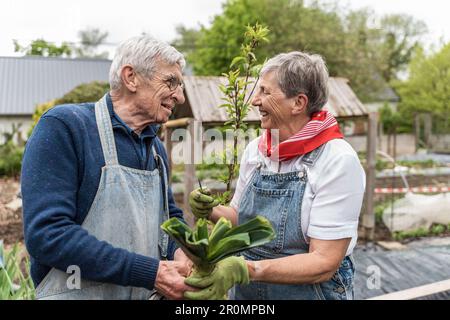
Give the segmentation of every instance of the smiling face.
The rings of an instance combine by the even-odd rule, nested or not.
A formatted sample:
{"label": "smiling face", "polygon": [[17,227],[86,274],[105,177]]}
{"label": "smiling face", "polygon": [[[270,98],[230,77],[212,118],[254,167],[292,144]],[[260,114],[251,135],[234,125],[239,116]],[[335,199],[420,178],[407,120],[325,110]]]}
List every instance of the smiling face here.
{"label": "smiling face", "polygon": [[179,64],[171,65],[159,60],[156,66],[156,71],[151,79],[149,80],[140,75],[137,75],[140,81],[136,91],[135,102],[136,108],[146,115],[144,116],[155,123],[163,123],[167,122],[175,105],[184,103],[185,99],[181,84],[182,82],[182,73]]}
{"label": "smiling face", "polygon": [[266,129],[279,129],[288,123],[292,121],[293,114],[292,112],[295,106],[295,98],[287,98],[280,88],[277,79],[276,72],[271,71],[262,75],[260,79],[258,88],[252,100],[252,105],[258,107],[260,114],[261,124],[261,128]]}

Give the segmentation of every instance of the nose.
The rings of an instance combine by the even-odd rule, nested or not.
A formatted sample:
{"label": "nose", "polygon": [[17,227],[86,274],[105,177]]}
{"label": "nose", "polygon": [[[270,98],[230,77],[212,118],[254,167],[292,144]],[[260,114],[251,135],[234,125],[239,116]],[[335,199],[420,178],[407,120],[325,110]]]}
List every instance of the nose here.
{"label": "nose", "polygon": [[173,97],[176,101],[176,104],[183,104],[185,101],[184,91],[182,87],[180,86],[178,86],[173,95]]}
{"label": "nose", "polygon": [[253,97],[251,103],[254,106],[260,106],[261,104],[260,94],[257,92],[256,92]]}

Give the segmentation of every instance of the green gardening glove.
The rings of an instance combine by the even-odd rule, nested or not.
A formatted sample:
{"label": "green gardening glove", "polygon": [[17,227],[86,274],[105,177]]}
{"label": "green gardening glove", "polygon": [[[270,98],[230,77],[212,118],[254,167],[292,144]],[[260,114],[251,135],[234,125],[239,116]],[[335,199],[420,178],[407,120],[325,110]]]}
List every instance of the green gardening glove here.
{"label": "green gardening glove", "polygon": [[218,262],[212,272],[208,275],[202,277],[195,274],[185,280],[185,284],[195,287],[204,289],[196,292],[190,291],[186,291],[183,296],[188,299],[199,300],[221,300],[226,299],[226,295],[229,289],[233,287],[236,284],[249,284],[249,274],[247,265],[243,257],[232,256]]}
{"label": "green gardening glove", "polygon": [[206,188],[198,188],[191,192],[189,196],[189,204],[191,208],[193,215],[197,218],[208,218],[212,211],[215,206],[219,205],[219,201],[214,199],[211,195],[211,191]]}

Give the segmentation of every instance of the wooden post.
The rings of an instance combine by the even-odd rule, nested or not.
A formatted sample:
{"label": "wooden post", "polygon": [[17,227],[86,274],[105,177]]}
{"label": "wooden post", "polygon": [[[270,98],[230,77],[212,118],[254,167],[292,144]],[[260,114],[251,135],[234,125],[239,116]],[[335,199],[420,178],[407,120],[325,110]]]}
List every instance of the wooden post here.
{"label": "wooden post", "polygon": [[189,152],[189,157],[185,157],[185,171],[184,184],[185,184],[183,200],[184,204],[184,209],[189,211],[189,205],[188,200],[190,192],[194,190],[195,178],[194,150],[195,139],[194,134],[194,121],[193,119],[188,122],[187,131],[188,135],[183,143],[185,143],[184,152]]}
{"label": "wooden post", "polygon": [[[377,135],[378,139],[378,149],[382,151],[383,151],[383,138],[384,132],[383,127],[383,123],[380,121],[378,124],[378,131]],[[387,150],[386,151],[387,153]]]}
{"label": "wooden post", "polygon": [[376,151],[377,129],[378,113],[369,113],[368,118],[368,130],[366,160],[366,186],[363,217],[362,218],[362,224],[364,232],[364,236],[367,240],[372,241],[374,240],[375,226],[374,199],[374,194],[376,174]]}
{"label": "wooden post", "polygon": [[431,148],[430,141],[431,141],[432,127],[432,118],[431,114],[427,113],[429,114],[424,114],[424,141],[426,145],[427,149]]}
{"label": "wooden post", "polygon": [[395,162],[397,159],[397,128],[395,125],[393,135],[393,158]]}
{"label": "wooden post", "polygon": [[414,127],[415,131],[415,151],[417,152],[419,148],[420,138],[420,114],[415,114],[415,123]]}
{"label": "wooden post", "polygon": [[172,156],[172,149],[173,143],[171,138],[173,130],[173,129],[174,128],[165,126],[163,127],[164,137],[164,144],[168,158],[169,172],[170,172],[169,181],[169,185],[171,185],[172,181],[172,169],[173,165]]}
{"label": "wooden post", "polygon": [[443,292],[450,291],[450,279],[425,285],[418,287],[413,288],[391,293],[380,296],[373,297],[366,300],[411,300],[420,298],[424,297]]}
{"label": "wooden post", "polygon": [[392,155],[392,145],[391,141],[392,135],[390,130],[388,130],[387,137],[387,154]]}

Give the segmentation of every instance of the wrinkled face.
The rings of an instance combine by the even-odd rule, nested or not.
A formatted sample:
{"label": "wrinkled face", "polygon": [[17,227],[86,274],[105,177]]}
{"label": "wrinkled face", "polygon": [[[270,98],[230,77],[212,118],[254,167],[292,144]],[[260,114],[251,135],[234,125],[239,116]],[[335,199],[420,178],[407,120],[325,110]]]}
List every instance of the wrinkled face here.
{"label": "wrinkled face", "polygon": [[266,129],[278,129],[292,120],[292,108],[295,104],[295,99],[291,98],[287,98],[278,85],[276,74],[275,71],[265,73],[260,79],[258,87],[252,100],[252,105],[258,107],[260,114],[261,124],[261,128]]}
{"label": "wrinkled face", "polygon": [[146,79],[139,74],[140,84],[136,93],[136,104],[141,112],[145,113],[145,117],[156,123],[163,123],[167,122],[175,105],[184,103],[185,99],[182,86],[182,72],[179,64],[171,65],[159,60],[156,67],[156,71],[151,80]]}

